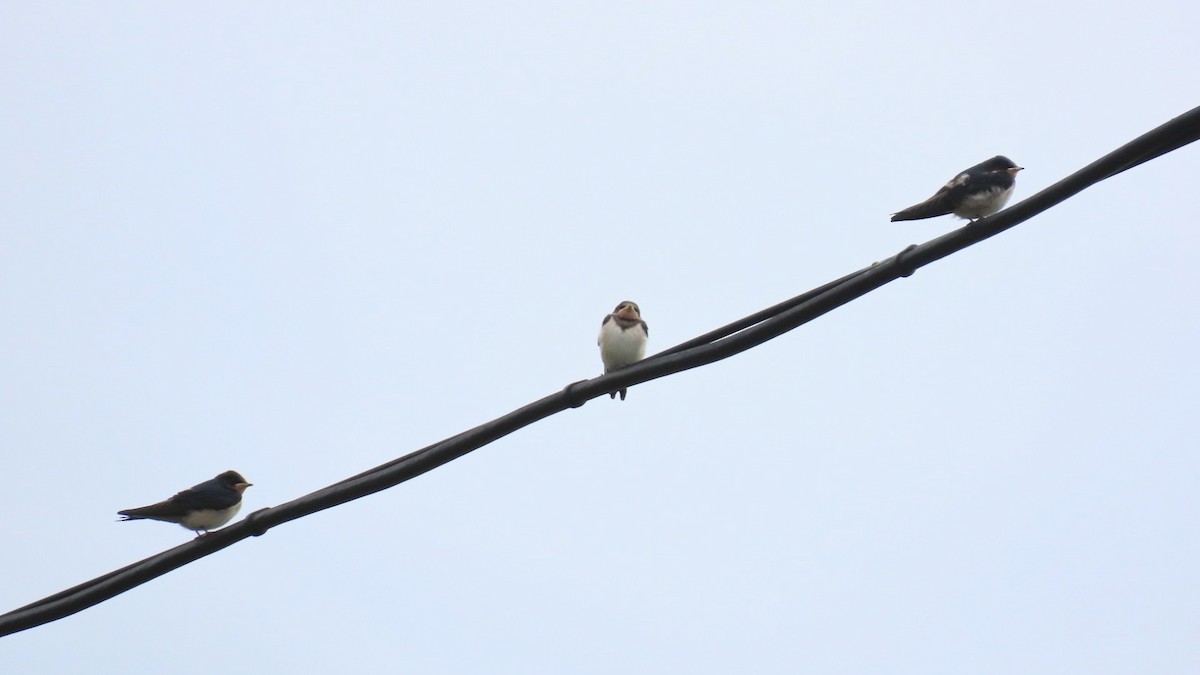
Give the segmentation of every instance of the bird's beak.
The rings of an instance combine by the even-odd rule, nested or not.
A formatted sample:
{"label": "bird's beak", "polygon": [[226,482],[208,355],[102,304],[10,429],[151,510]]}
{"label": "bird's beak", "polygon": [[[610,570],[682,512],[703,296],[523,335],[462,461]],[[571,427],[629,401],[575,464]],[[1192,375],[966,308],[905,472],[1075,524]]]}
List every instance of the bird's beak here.
{"label": "bird's beak", "polygon": [[1015,167],[1007,170],[1010,174],[1015,176],[1017,173],[1023,170],[1023,167]]}

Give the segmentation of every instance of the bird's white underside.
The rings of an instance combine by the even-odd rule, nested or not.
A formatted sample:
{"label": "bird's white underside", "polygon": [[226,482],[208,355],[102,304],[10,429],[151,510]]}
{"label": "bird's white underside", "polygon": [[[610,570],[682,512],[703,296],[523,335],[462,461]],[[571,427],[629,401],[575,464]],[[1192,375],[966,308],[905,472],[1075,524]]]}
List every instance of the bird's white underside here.
{"label": "bird's white underside", "polygon": [[237,514],[241,507],[241,501],[227,509],[209,509],[196,511],[184,517],[180,522],[183,527],[195,531],[206,531],[218,528],[226,524]]}
{"label": "bird's white underside", "polygon": [[616,320],[610,320],[602,326],[598,340],[605,372],[610,372],[640,360],[644,358],[647,341],[647,335],[640,325],[623,331],[617,324]]}
{"label": "bird's white underside", "polygon": [[1015,185],[1006,189],[995,187],[988,191],[967,196],[959,206],[953,212],[957,217],[973,219],[989,216],[999,211],[1007,202],[1013,193]]}

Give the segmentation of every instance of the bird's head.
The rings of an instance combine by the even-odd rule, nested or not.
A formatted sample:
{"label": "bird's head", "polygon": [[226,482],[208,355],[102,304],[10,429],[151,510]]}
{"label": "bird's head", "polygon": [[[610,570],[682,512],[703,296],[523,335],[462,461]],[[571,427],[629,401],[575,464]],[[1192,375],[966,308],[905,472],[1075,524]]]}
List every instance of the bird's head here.
{"label": "bird's head", "polygon": [[1015,176],[1018,172],[1023,170],[1023,167],[1018,166],[1010,159],[1004,156],[996,156],[984,163],[983,168],[988,171],[993,171],[998,172],[1003,171]]}
{"label": "bird's head", "polygon": [[240,494],[247,488],[253,485],[237,472],[230,470],[221,474],[216,477],[219,482],[226,487],[235,490]]}
{"label": "bird's head", "polygon": [[619,319],[630,321],[639,321],[641,318],[640,313],[640,309],[637,304],[631,301],[623,301],[617,305],[613,312],[613,316]]}

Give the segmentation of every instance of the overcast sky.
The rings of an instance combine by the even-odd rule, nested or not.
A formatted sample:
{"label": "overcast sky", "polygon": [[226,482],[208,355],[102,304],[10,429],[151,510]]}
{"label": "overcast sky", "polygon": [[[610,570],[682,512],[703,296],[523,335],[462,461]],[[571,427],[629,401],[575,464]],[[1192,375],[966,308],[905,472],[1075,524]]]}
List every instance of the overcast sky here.
{"label": "overcast sky", "polygon": [[[157,501],[230,468],[251,480],[243,513],[281,503],[478,424],[602,370],[595,341],[601,318],[623,299],[640,303],[655,352],[961,226],[953,217],[890,224],[888,214],[926,198],[958,171],[999,153],[1021,164],[1014,203],[1200,102],[1200,10],[1195,2],[935,2],[271,3],[6,3],[0,7],[0,463],[4,475],[0,611],[10,610],[189,540],[184,528],[156,522],[116,523],[116,511]],[[1199,145],[1116,176],[999,237],[937,263],[747,354],[632,388],[625,403],[604,398],[551,418],[397,488],[282,526],[68,618],[0,640],[0,673],[373,673],[1194,673],[1200,670],[1199,406]]]}

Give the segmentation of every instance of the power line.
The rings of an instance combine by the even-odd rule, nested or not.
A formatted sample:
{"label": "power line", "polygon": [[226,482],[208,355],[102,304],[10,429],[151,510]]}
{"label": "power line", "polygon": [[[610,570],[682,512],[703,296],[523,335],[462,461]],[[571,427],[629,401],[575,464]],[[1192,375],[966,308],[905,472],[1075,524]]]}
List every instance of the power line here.
{"label": "power line", "polygon": [[894,256],[659,353],[613,373],[578,382],[498,418],[287,503],[256,511],[237,523],[0,616],[0,637],[72,615],[189,563],[286,522],[387,489],[447,463],[533,423],[616,390],[719,361],[769,341],[894,280],[914,273],[917,269],[998,234],[1025,221],[1105,179],[1200,139],[1200,106],[1147,133],[1006,210],[919,245],[910,246]]}

